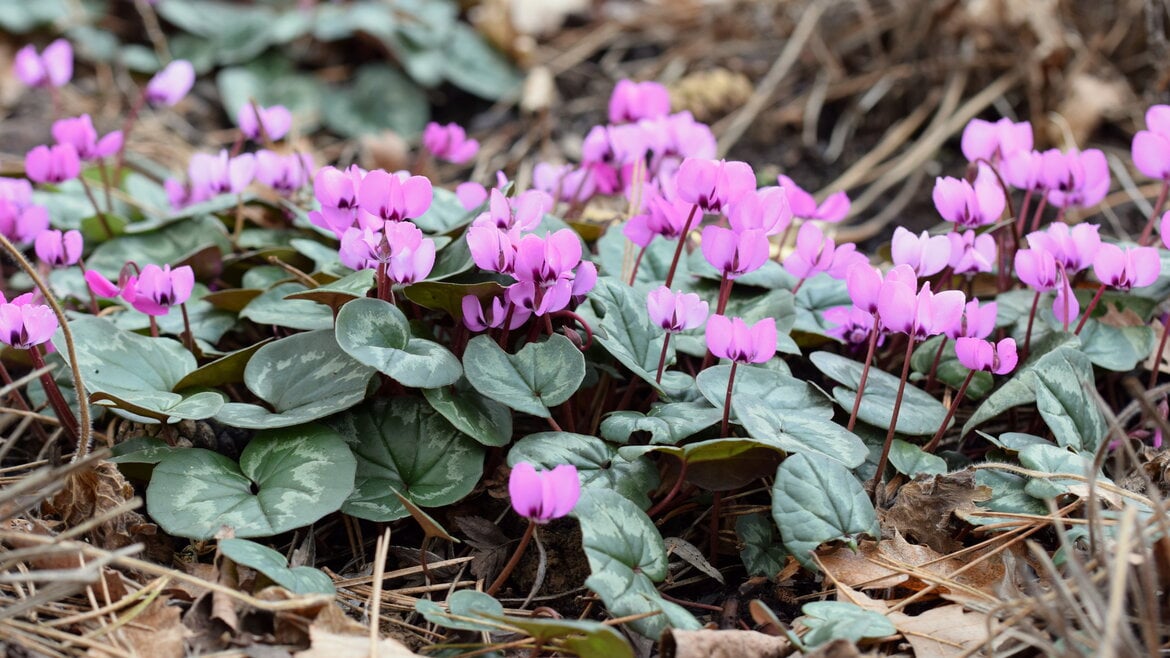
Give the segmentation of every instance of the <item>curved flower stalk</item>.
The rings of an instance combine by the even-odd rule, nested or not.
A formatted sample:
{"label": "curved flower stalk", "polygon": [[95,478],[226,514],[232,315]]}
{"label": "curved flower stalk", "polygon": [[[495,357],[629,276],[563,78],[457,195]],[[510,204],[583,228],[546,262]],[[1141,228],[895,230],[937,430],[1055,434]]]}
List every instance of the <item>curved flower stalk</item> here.
{"label": "curved flower stalk", "polygon": [[715,356],[732,360],[721,428],[721,436],[728,436],[731,397],[737,365],[744,363],[763,363],[771,359],[777,351],[777,330],[774,318],[767,317],[750,326],[739,317],[731,318],[721,315],[711,315],[707,322],[706,339],[709,351]]}
{"label": "curved flower stalk", "polygon": [[572,465],[560,465],[549,471],[537,471],[534,466],[522,461],[514,466],[509,477],[509,492],[513,510],[530,522],[510,560],[486,591],[490,595],[496,594],[514,570],[524,552],[536,533],[538,525],[543,525],[554,519],[568,515],[576,505],[580,497],[581,487],[577,469]]}
{"label": "curved flower stalk", "polygon": [[955,345],[956,354],[960,363],[969,370],[958,390],[938,430],[929,442],[922,449],[927,452],[932,452],[936,449],[945,433],[976,372],[987,371],[997,375],[1005,375],[1013,371],[1018,363],[1019,357],[1014,339],[1005,338],[996,343],[978,337],[964,336],[957,339]]}
{"label": "curved flower stalk", "polygon": [[708,303],[694,293],[675,292],[663,286],[650,292],[647,297],[647,307],[650,320],[666,331],[656,374],[656,383],[660,384],[665,365],[670,338],[673,334],[700,327],[707,318],[709,310]]}

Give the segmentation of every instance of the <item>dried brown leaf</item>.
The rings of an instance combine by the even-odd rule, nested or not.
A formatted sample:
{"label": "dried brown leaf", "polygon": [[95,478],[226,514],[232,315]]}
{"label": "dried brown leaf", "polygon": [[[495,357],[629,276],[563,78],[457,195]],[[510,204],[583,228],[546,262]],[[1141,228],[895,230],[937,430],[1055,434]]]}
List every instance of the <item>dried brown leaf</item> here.
{"label": "dried brown leaf", "polygon": [[975,486],[974,471],[970,469],[937,476],[919,477],[901,487],[891,507],[882,513],[882,525],[924,544],[943,554],[949,554],[963,547],[955,538],[956,530],[953,526],[955,513],[974,513],[978,511],[976,502],[984,500],[991,494],[987,488]]}
{"label": "dried brown leaf", "polygon": [[[139,614],[134,617],[131,623],[125,625],[120,632],[122,638],[133,655],[157,658],[181,658],[186,655],[185,641],[189,632],[181,621],[181,610],[176,606],[169,605],[165,597],[160,596],[156,598]],[[106,656],[111,654],[95,650],[90,654],[96,656]]]}
{"label": "dried brown leaf", "polygon": [[787,638],[773,636],[754,631],[728,630],[688,630],[667,629],[662,638],[662,654],[664,658],[778,658],[789,654],[792,648]]}
{"label": "dried brown leaf", "polygon": [[969,655],[972,649],[986,642],[988,638],[988,620],[986,615],[976,612],[968,612],[961,606],[952,604],[934,608],[916,616],[911,616],[896,611],[887,616],[915,650],[916,658],[946,658]]}
{"label": "dried brown leaf", "polygon": [[340,634],[333,633],[314,625],[310,627],[311,647],[294,655],[298,658],[406,658],[419,656],[403,644],[391,638],[383,638],[373,644],[367,636]]}

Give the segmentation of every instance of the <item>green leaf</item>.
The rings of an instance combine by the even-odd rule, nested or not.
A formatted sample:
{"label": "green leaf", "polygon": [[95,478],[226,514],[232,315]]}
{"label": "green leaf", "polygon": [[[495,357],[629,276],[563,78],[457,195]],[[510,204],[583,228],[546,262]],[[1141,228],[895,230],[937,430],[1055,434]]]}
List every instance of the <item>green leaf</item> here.
{"label": "green leaf", "polygon": [[[1011,472],[991,469],[980,469],[975,472],[975,482],[978,487],[986,487],[991,493],[986,499],[978,502],[978,507],[989,511],[1016,514],[1041,515],[1047,514],[1047,507],[1043,501],[1026,493],[1024,488],[1030,483],[1027,478]],[[1003,518],[968,514],[963,516],[964,520],[977,525],[984,525],[1004,522]]]}
{"label": "green leaf", "polygon": [[307,299],[287,298],[291,295],[309,290],[300,282],[285,282],[274,286],[253,299],[239,312],[239,317],[261,325],[270,325],[302,330],[319,330],[332,328],[334,321],[330,308]]}
{"label": "green leaf", "polygon": [[865,609],[855,604],[841,601],[818,601],[805,604],[802,608],[804,615],[799,621],[812,630],[802,637],[802,643],[809,649],[826,644],[832,640],[841,639],[854,643],[867,638],[881,638],[895,634],[897,630],[893,623],[885,616],[877,612]]}
{"label": "green leaf", "polygon": [[175,390],[200,387],[213,387],[242,382],[246,366],[256,351],[273,340],[269,338],[210,362],[190,372],[174,385]]}
{"label": "green leaf", "polygon": [[676,444],[681,441],[719,423],[722,417],[721,410],[701,401],[699,402],[678,402],[654,405],[648,414],[631,411],[617,411],[608,415],[600,424],[600,434],[607,440],[619,443],[629,443],[631,434],[641,431],[650,432],[651,444]]}
{"label": "green leaf", "polygon": [[[503,606],[494,597],[482,592],[464,589],[454,592],[447,600],[447,610],[443,609],[440,605],[428,599],[418,599],[415,604],[415,610],[424,616],[429,622],[452,629],[488,632],[497,632],[501,631],[500,624],[493,618],[504,618]],[[478,618],[487,618],[487,623],[479,623],[474,620]]]}
{"label": "green leaf", "polygon": [[517,442],[508,453],[508,465],[513,467],[520,462],[527,462],[543,470],[550,470],[560,464],[570,464],[576,466],[583,490],[602,489],[615,491],[644,509],[650,508],[651,501],[646,494],[657,487],[659,482],[657,469],[652,462],[643,457],[627,459],[619,454],[616,449],[595,437],[565,432],[542,432],[529,435]]}
{"label": "green leaf", "polygon": [[464,377],[451,386],[424,389],[423,394],[429,404],[459,430],[486,446],[497,447],[507,445],[512,439],[512,412],[505,406],[480,394],[469,385]]}
{"label": "green leaf", "polygon": [[1035,395],[1038,410],[1060,445],[1078,451],[1094,451],[1108,431],[1107,424],[1094,396],[1085,387],[1094,381],[1093,369],[1088,356],[1081,352],[1065,348],[1045,357],[1043,366],[1036,369]]}
{"label": "green leaf", "polygon": [[1116,327],[1094,320],[1089,320],[1079,334],[1082,344],[1082,352],[1086,354],[1094,365],[1117,372],[1125,372],[1133,369],[1148,356],[1155,346],[1155,334],[1152,328],[1145,325]]}
{"label": "green leaf", "polygon": [[432,341],[410,337],[409,321],[397,307],[383,300],[370,298],[358,298],[344,305],[338,313],[336,321],[336,332],[338,343],[345,352],[358,361],[376,369],[406,386],[418,388],[434,388],[453,384],[463,375],[460,361],[444,347]]}
{"label": "green leaf", "polygon": [[[959,388],[970,371],[958,361],[954,348],[954,342],[943,336],[933,336],[922,343],[914,350],[911,361],[913,370],[927,376],[935,363],[935,358],[940,344],[943,340],[947,341],[935,370],[935,379],[953,388]],[[994,385],[994,379],[991,373],[986,371],[979,371],[972,377],[965,394],[965,399],[976,400],[984,398]]]}
{"label": "green leaf", "polygon": [[[794,412],[804,416],[831,419],[834,414],[833,403],[819,390],[806,381],[775,370],[756,366],[740,365],[736,370],[733,394],[733,411],[735,398],[742,396],[752,397],[781,413]],[[731,368],[730,364],[721,364],[705,368],[695,379],[704,398],[721,411],[725,400]]]}
{"label": "green leaf", "polygon": [[739,516],[736,521],[735,532],[743,547],[740,552],[740,557],[749,576],[762,575],[773,581],[785,565],[786,552],[775,540],[774,525],[763,513],[753,513]]}
{"label": "green leaf", "polygon": [[466,210],[453,191],[435,187],[433,191],[432,202],[425,214],[411,221],[428,234],[446,234],[471,223],[478,213]]}
{"label": "green leaf", "polygon": [[63,0],[41,0],[37,2],[6,2],[0,12],[0,28],[7,32],[15,34],[23,34],[31,31],[39,26],[54,22],[66,16],[69,12],[68,4]]}
{"label": "green leaf", "polygon": [[831,420],[815,415],[804,415],[797,411],[778,408],[757,397],[748,395],[732,395],[732,408],[736,416],[752,438],[788,453],[816,454],[830,458],[849,468],[855,468],[864,462],[869,450],[857,435]]}
{"label": "green leaf", "polygon": [[469,342],[464,354],[464,368],[467,379],[479,392],[516,410],[545,418],[550,417],[549,408],[563,403],[577,391],[585,376],[585,360],[579,349],[565,336],[557,334],[540,343],[528,343],[514,355],[509,355],[487,336],[476,336]]}
{"label": "green leaf", "polygon": [[523,79],[511,64],[497,51],[488,45],[483,36],[468,25],[456,23],[449,38],[444,60],[444,77],[457,87],[488,100],[497,100],[516,90]]}
{"label": "green leaf", "polygon": [[815,568],[809,556],[817,547],[826,542],[839,540],[854,543],[858,535],[867,534],[874,538],[880,538],[880,529],[874,509],[858,480],[838,462],[816,454],[797,454],[785,460],[778,469],[773,490],[773,517],[780,530],[786,550],[807,568]]}
{"label": "green leaf", "polygon": [[457,502],[473,490],[482,475],[484,451],[481,445],[452,427],[450,423],[421,400],[407,396],[373,401],[334,419],[335,425],[357,458],[357,477],[355,489],[343,507],[343,511],[356,517],[383,522],[406,517],[409,513],[393,492],[398,492],[420,508],[437,507]]}
{"label": "green leaf", "polygon": [[332,331],[325,330],[298,334],[269,343],[255,353],[245,368],[244,382],[248,389],[269,405],[272,411],[257,405],[241,403],[227,403],[216,417],[220,422],[237,427],[254,428],[284,427],[318,419],[352,407],[364,399],[368,383],[375,371],[351,359],[337,344]]}
{"label": "green leaf", "polygon": [[667,626],[697,630],[699,622],[682,607],[662,599],[653,583],[666,578],[668,564],[665,546],[661,536],[648,517],[633,503],[616,492],[602,489],[591,489],[583,494],[573,513],[580,523],[583,545],[591,570],[586,586],[602,598],[609,613],[617,617],[652,612],[663,613],[629,623],[630,628],[647,637],[657,638]]}
{"label": "green leaf", "polygon": [[[931,395],[909,383],[905,387],[896,428],[897,432],[910,435],[933,435],[937,430],[946,416],[947,408]],[[883,429],[889,428],[900,382],[899,378],[871,366],[857,418],[867,423]],[[863,364],[829,352],[815,352],[809,358],[820,371],[843,386],[834,388],[833,397],[844,409],[851,410],[855,399]]]}
{"label": "green leaf", "polygon": [[795,300],[796,318],[792,330],[825,337],[832,325],[824,317],[824,311],[830,308],[841,306],[850,306],[852,302],[844,281],[836,279],[823,273],[806,280],[799,290]]}
{"label": "green leaf", "polygon": [[[1095,476],[1091,457],[1075,454],[1064,448],[1048,445],[1032,445],[1024,448],[1019,454],[1020,464],[1026,468],[1051,474],[1071,474],[1084,478]],[[1086,485],[1086,481],[1082,479],[1064,478],[1041,479],[1033,477],[1024,487],[1024,492],[1033,497],[1042,499],[1055,497],[1069,492],[1069,486]],[[1097,474],[1098,479],[1109,481]]]}
{"label": "green leaf", "polygon": [[1035,402],[1036,372],[1048,364],[1047,358],[1061,359],[1058,353],[1064,350],[1078,351],[1080,343],[1078,338],[1070,333],[1053,332],[1043,340],[1033,342],[1032,349],[1027,359],[1017,367],[1011,378],[990,394],[972,414],[963,427],[961,434],[965,435],[978,425],[999,415],[1010,408]]}
{"label": "green leaf", "polygon": [[167,445],[165,441],[157,437],[139,436],[117,443],[111,451],[112,455],[108,460],[113,463],[124,464],[156,464],[169,454],[181,449]]}
{"label": "green leaf", "polygon": [[918,446],[899,439],[894,439],[889,456],[889,460],[896,470],[912,478],[919,474],[934,475],[945,475],[948,471],[946,461],[940,457],[926,452]]}
{"label": "green leaf", "polygon": [[326,127],[344,137],[355,137],[391,130],[408,139],[419,135],[429,118],[429,105],[423,92],[411,80],[384,64],[372,64],[359,67],[349,88],[332,90],[323,97],[323,119]]}
{"label": "green leaf", "polygon": [[720,438],[692,443],[682,446],[627,446],[619,449],[619,454],[628,459],[650,452],[662,452],[673,455],[688,464],[686,480],[704,489],[714,491],[727,491],[740,488],[756,480],[774,474],[783,453],[773,444],[752,439],[730,438]]}
{"label": "green leaf", "polygon": [[283,555],[272,549],[252,541],[238,538],[226,538],[219,541],[218,546],[221,553],[235,563],[257,570],[275,583],[295,594],[322,594],[333,595],[337,592],[329,576],[317,569],[303,566],[291,568]]}
{"label": "green leaf", "polygon": [[[373,270],[366,269],[357,271],[324,285],[311,289],[288,294],[285,299],[308,300],[328,306],[334,314],[347,303],[355,299],[364,298],[367,292],[373,287],[375,274]],[[310,241],[301,241],[302,245]]]}
{"label": "green leaf", "polygon": [[600,622],[590,620],[554,619],[535,617],[509,617],[497,616],[496,618],[524,631],[544,644],[556,643],[579,658],[635,658],[633,648],[618,629]]}
{"label": "green leaf", "polygon": [[338,509],[352,490],[355,465],[354,457],[336,433],[318,424],[257,433],[243,451],[239,464],[224,456],[204,449],[190,448],[169,454],[156,466],[147,493],[147,508],[153,518],[168,534],[195,539],[210,539],[227,526],[236,537],[271,536],[312,523]]}
{"label": "green leaf", "polygon": [[209,216],[191,217],[189,221],[144,233],[124,236],[98,245],[86,260],[87,269],[95,269],[108,279],[116,281],[120,270],[129,260],[137,263],[174,264],[188,256],[213,245],[222,253],[228,253],[231,248],[222,223]]}

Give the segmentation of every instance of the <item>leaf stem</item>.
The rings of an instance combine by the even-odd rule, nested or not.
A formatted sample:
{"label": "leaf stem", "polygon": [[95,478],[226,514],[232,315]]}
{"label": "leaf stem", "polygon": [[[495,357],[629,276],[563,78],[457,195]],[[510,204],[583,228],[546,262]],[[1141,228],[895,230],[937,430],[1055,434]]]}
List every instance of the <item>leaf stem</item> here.
{"label": "leaf stem", "polygon": [[519,544],[508,562],[495,580],[486,591],[488,595],[493,596],[498,592],[517,566],[523,553],[531,541],[536,530],[537,523],[530,519],[529,524],[520,540]]}
{"label": "leaf stem", "polygon": [[1146,246],[1151,238],[1154,226],[1166,203],[1168,192],[1170,192],[1170,179],[1164,178],[1154,208],[1147,223],[1144,228],[1138,241],[1139,245]]}

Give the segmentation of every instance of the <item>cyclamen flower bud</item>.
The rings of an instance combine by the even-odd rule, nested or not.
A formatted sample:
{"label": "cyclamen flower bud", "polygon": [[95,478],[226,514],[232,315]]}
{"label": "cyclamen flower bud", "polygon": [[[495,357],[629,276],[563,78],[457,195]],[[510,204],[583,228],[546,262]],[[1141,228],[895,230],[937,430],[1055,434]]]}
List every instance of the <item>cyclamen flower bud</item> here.
{"label": "cyclamen flower bud", "polygon": [[442,125],[431,121],[425,128],[422,139],[423,145],[435,158],[457,164],[463,164],[474,158],[479,149],[478,141],[467,137],[465,130],[460,126],[453,123]]}

